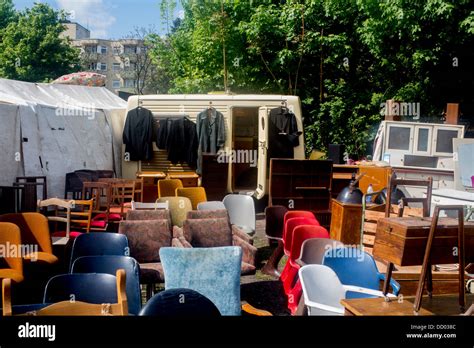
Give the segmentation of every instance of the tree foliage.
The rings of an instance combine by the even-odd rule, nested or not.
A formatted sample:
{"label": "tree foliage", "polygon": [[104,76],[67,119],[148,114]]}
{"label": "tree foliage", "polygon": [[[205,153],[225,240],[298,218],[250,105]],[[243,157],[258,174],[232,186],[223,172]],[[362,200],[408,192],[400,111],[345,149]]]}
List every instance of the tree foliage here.
{"label": "tree foliage", "polygon": [[[182,2],[185,14],[184,19],[164,37],[150,37],[156,44],[152,54],[154,60],[170,78],[169,93],[203,93],[224,89],[224,60],[227,68],[229,90],[239,93],[283,93],[300,95],[303,105],[307,149],[325,149],[329,143],[345,144],[349,152],[361,155],[366,151],[372,129],[381,119],[381,104],[389,99],[420,103],[422,116],[440,117],[446,102],[460,102],[467,112],[474,113],[472,92],[473,84],[474,4],[469,0],[430,0],[422,1],[400,0],[289,0],[285,1],[257,0],[248,1],[226,0],[219,1],[191,0]],[[173,1],[162,1],[162,10],[172,6]]]}
{"label": "tree foliage", "polygon": [[[61,23],[65,20],[65,14],[54,10],[46,4],[36,3],[32,8],[16,13],[11,11],[10,0],[0,0],[0,7],[7,10],[8,16],[0,15],[0,77],[35,82],[47,81],[77,70],[79,61],[79,51],[71,46],[68,39],[60,37],[65,28]],[[5,22],[3,30],[1,22],[5,17]]]}

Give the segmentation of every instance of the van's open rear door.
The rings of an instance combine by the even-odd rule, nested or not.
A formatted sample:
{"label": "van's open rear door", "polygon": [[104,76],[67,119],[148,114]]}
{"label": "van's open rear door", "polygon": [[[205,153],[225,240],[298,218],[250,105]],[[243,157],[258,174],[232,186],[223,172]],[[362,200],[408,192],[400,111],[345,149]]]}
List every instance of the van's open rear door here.
{"label": "van's open rear door", "polygon": [[259,108],[258,125],[258,174],[257,187],[255,193],[255,197],[259,199],[263,198],[268,189],[267,186],[268,185],[267,172],[268,168],[267,163],[268,137],[268,119],[269,109],[266,107]]}

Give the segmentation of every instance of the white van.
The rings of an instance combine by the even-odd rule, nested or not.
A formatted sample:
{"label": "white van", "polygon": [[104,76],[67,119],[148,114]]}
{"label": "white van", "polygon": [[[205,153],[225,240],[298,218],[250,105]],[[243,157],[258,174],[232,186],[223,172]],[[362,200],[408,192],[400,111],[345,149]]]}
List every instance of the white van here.
{"label": "white van", "polygon": [[[302,114],[300,100],[298,96],[274,95],[240,95],[208,94],[206,95],[157,95],[131,96],[128,100],[127,111],[140,106],[148,109],[153,112],[155,118],[175,116],[187,116],[194,121],[199,113],[211,105],[224,115],[226,123],[226,150],[243,148],[247,150],[251,147],[258,155],[257,166],[254,171],[250,170],[242,171],[242,166],[234,163],[228,163],[228,173],[227,192],[252,192],[258,200],[268,193],[267,153],[268,143],[268,116],[271,109],[285,105],[295,114],[299,131],[303,132]],[[154,145],[155,155],[153,160],[148,163],[122,161],[123,178],[134,178],[137,172],[162,172],[167,173],[171,172],[190,171],[185,165],[174,165],[166,160],[166,151],[160,150]],[[304,134],[300,134],[299,146],[294,148],[294,159],[305,159],[304,142]],[[249,176],[238,182],[232,179],[236,176],[236,170],[242,175]]]}

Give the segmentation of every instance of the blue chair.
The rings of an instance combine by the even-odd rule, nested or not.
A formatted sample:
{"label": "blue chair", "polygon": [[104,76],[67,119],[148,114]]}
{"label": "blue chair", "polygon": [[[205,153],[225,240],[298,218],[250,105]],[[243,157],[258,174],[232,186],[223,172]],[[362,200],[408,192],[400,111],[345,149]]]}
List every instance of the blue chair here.
{"label": "blue chair", "polygon": [[[324,253],[322,264],[331,268],[336,273],[339,278],[341,283],[347,285],[352,285],[375,290],[379,290],[381,281],[385,280],[385,275],[379,272],[373,257],[369,254],[357,248],[347,247],[338,247],[329,249]],[[401,285],[392,278],[390,282],[394,294],[398,295]],[[351,292],[347,298],[368,297],[363,295],[359,295]]]}
{"label": "blue chair", "polygon": [[127,236],[118,233],[98,232],[90,232],[92,233],[82,234],[75,239],[72,248],[69,269],[71,271],[73,263],[78,257],[85,256],[117,255],[120,256],[130,256],[128,241]]}
{"label": "blue chair", "polygon": [[105,255],[103,256],[85,256],[77,258],[74,262],[72,268],[71,273],[104,273],[112,275],[115,275],[118,269],[124,269],[126,276],[126,290],[129,314],[138,315],[141,309],[140,270],[139,265],[137,261],[131,257],[125,256]]}
{"label": "blue chair", "polygon": [[200,248],[177,248],[165,247],[161,248],[159,252],[165,276],[165,290],[171,289],[182,288],[195,290],[209,299],[216,305],[222,315],[241,315],[240,284],[240,274],[241,270],[242,251],[240,247],[230,246],[226,247]]}
{"label": "blue chair", "polygon": [[183,317],[213,317],[220,316],[220,313],[214,303],[207,298],[196,291],[189,289],[181,289],[171,289],[163,291],[155,295],[148,301],[139,314],[141,316],[160,316]]}
{"label": "blue chair", "polygon": [[89,273],[87,274],[63,274],[52,277],[48,282],[45,288],[43,303],[54,303],[64,301],[79,301],[96,304],[109,303],[117,303],[117,289],[116,276],[100,273]]}

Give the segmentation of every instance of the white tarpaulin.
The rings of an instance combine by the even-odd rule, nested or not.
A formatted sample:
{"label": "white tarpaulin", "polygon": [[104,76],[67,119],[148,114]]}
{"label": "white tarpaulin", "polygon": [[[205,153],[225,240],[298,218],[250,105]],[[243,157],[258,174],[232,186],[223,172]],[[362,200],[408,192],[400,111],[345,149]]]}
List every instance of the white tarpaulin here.
{"label": "white tarpaulin", "polygon": [[0,79],[0,147],[0,185],[11,185],[16,176],[47,176],[48,197],[64,197],[65,173],[81,169],[102,170],[114,170],[117,176],[121,176],[121,161],[122,133],[127,103],[105,88],[67,85],[38,84]]}

